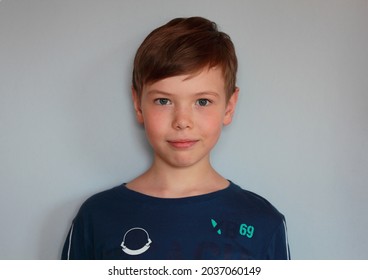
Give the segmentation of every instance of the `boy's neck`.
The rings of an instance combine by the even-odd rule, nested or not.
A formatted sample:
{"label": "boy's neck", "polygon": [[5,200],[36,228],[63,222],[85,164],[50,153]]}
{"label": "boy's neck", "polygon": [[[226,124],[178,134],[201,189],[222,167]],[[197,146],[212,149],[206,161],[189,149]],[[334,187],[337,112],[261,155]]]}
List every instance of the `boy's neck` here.
{"label": "boy's neck", "polygon": [[194,196],[209,193],[223,189],[229,185],[228,181],[215,171],[209,162],[199,165],[195,167],[181,168],[174,167],[155,161],[151,167],[143,174],[127,184],[127,187],[132,190],[148,195],[156,197],[169,198],[174,198]]}

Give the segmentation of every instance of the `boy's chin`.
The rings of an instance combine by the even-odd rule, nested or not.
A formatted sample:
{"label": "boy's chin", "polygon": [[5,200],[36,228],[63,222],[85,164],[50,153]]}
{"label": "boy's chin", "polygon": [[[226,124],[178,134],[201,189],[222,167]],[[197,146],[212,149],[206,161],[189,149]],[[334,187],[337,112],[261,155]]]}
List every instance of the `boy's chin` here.
{"label": "boy's chin", "polygon": [[182,157],[178,157],[167,159],[166,158],[165,162],[169,167],[179,169],[187,169],[193,167],[199,166],[203,160],[204,159],[198,159],[187,156],[180,156]]}

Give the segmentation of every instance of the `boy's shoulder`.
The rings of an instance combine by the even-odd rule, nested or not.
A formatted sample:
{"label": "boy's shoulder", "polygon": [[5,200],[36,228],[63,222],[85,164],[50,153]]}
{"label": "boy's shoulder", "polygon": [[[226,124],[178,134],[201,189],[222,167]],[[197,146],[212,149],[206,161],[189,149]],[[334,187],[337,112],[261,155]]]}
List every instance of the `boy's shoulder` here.
{"label": "boy's shoulder", "polygon": [[121,204],[122,199],[124,199],[123,185],[119,185],[109,189],[98,192],[92,195],[85,200],[82,204],[79,210],[79,214],[84,213],[98,212],[102,210],[103,209],[108,208],[112,206],[117,204]]}
{"label": "boy's shoulder", "polygon": [[284,215],[279,212],[275,206],[262,196],[256,193],[243,188],[236,184],[232,182],[230,184],[231,189],[231,193],[229,193],[228,201],[232,204],[234,208],[242,209],[248,213],[256,213],[259,215],[273,216],[276,219],[284,219]]}

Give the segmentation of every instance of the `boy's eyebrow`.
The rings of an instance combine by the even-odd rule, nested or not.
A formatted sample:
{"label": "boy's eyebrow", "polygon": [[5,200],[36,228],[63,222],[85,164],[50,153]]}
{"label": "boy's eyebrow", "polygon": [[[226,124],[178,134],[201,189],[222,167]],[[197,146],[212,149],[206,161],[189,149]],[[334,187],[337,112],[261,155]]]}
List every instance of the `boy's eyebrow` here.
{"label": "boy's eyebrow", "polygon": [[[196,96],[212,95],[216,97],[218,97],[220,94],[214,91],[202,91],[194,94]],[[155,89],[148,91],[147,94],[158,94],[167,96],[171,96],[174,95],[173,93],[165,92],[166,91],[154,90]]]}
{"label": "boy's eyebrow", "polygon": [[166,95],[170,96],[168,95],[173,95],[171,93],[158,90],[151,90],[146,93],[148,94],[155,94]]}
{"label": "boy's eyebrow", "polygon": [[211,95],[217,97],[221,96],[219,94],[219,93],[212,91],[202,91],[204,92],[199,92],[195,94],[196,96]]}

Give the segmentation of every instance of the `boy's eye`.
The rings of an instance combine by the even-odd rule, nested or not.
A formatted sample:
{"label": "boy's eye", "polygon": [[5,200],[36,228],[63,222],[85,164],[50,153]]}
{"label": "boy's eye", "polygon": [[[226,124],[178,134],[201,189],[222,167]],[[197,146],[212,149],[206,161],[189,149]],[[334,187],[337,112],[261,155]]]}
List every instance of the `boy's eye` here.
{"label": "boy's eye", "polygon": [[166,98],[158,98],[154,100],[155,104],[160,105],[167,105],[171,104],[170,100]]}
{"label": "boy's eye", "polygon": [[210,100],[206,99],[201,99],[197,100],[196,104],[200,106],[207,106],[211,103]]}

